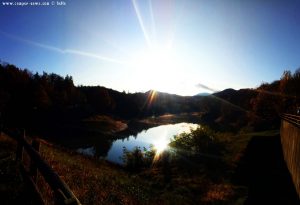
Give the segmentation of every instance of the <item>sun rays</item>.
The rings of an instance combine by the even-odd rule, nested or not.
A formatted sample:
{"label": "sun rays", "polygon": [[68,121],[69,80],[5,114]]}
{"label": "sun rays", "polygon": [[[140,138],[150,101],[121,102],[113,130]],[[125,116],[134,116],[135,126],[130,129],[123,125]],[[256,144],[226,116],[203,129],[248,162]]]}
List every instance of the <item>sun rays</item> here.
{"label": "sun rays", "polygon": [[[160,46],[156,42],[156,25],[155,18],[153,10],[152,1],[150,0],[145,4],[148,9],[150,21],[150,25],[145,24],[144,18],[137,0],[131,0],[131,3],[134,9],[135,15],[140,27],[148,48],[137,52],[139,54],[135,55],[134,53],[129,53],[129,49],[123,48],[121,46],[113,44],[109,42],[109,44],[112,48],[123,52],[125,60],[123,60],[102,54],[87,51],[79,49],[69,48],[64,48],[58,47],[54,45],[50,45],[46,43],[33,40],[29,39],[9,33],[0,30],[0,34],[6,37],[19,42],[51,51],[58,53],[65,54],[69,54],[87,57],[96,59],[107,62],[114,63],[126,66],[131,66],[135,67],[138,66],[143,69],[156,68],[161,68],[160,64],[170,64],[169,52],[165,49],[164,42]],[[152,40],[149,34],[148,30],[151,30],[152,36]],[[105,43],[107,43],[105,39],[101,37]],[[165,43],[165,45],[169,45],[171,43]],[[147,29],[148,26],[152,28],[147,30]],[[168,55],[162,55],[163,53]],[[129,57],[125,55],[131,56]],[[134,58],[134,60],[131,59]]]}
{"label": "sun rays", "polygon": [[[29,36],[3,31],[0,30],[0,36],[13,41],[18,44],[23,44],[35,52],[42,52],[38,55],[48,55],[51,51],[54,58],[48,64],[42,64],[38,58],[35,67],[39,71],[43,66],[48,70],[51,65],[65,69],[69,72],[73,69],[78,69],[82,66],[88,68],[74,75],[78,84],[85,82],[95,85],[100,85],[113,88],[119,91],[127,90],[130,92],[145,92],[149,90],[158,90],[162,92],[184,95],[192,95],[198,92],[195,87],[195,81],[191,73],[186,71],[191,67],[180,47],[180,39],[175,39],[175,26],[180,23],[175,21],[178,17],[178,11],[181,11],[176,3],[171,1],[156,1],[148,0],[144,1],[132,0],[125,3],[129,13],[126,19],[131,26],[124,28],[129,30],[117,30],[115,22],[108,23],[110,30],[100,30],[107,27],[88,26],[84,27],[79,25],[70,36],[70,40],[66,40],[54,41],[35,38],[35,35]],[[155,93],[152,93],[147,104],[152,104],[155,99]],[[91,75],[86,75],[91,71],[95,72]],[[78,34],[79,38],[75,38]]]}
{"label": "sun rays", "polygon": [[143,106],[144,109],[146,107],[148,110],[150,107],[153,103],[154,102],[157,95],[157,91],[153,90],[150,90],[148,93],[147,98]]}
{"label": "sun rays", "polygon": [[[150,25],[146,25],[142,14],[137,0],[131,0],[132,4],[141,29],[145,40],[147,44],[148,48],[143,48],[134,54],[132,59],[130,61],[131,66],[135,68],[136,70],[141,69],[145,70],[146,72],[152,70],[148,73],[149,79],[153,80],[158,79],[152,86],[156,83],[163,83],[170,79],[171,75],[175,73],[171,71],[175,70],[179,71],[181,66],[182,66],[179,61],[179,56],[177,56],[173,46],[174,40],[174,31],[170,29],[165,33],[157,29],[157,22],[165,26],[171,24],[169,18],[163,19],[158,19],[162,21],[156,22],[155,14],[151,0],[148,0],[147,10],[148,16],[150,20]],[[160,34],[159,39],[157,39],[157,32],[164,33],[164,35]],[[156,89],[158,88],[152,87],[150,89]],[[150,33],[147,31],[151,31]]]}
{"label": "sun rays", "polygon": [[136,15],[136,16],[138,20],[144,36],[147,44],[150,47],[152,44],[150,38],[147,31],[146,32],[146,28],[144,24],[143,19],[141,15],[140,10],[136,1],[137,0],[132,0],[132,4],[134,8]]}
{"label": "sun rays", "polygon": [[151,90],[148,97],[148,105],[151,105],[153,102],[157,94],[158,93],[154,90]]}

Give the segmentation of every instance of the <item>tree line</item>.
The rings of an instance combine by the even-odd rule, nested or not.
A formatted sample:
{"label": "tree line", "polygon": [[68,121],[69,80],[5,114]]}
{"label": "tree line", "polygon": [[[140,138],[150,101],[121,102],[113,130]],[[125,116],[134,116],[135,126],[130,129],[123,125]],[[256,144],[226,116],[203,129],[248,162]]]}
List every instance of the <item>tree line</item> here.
{"label": "tree line", "polygon": [[3,123],[22,127],[30,126],[34,126],[40,123],[60,123],[66,121],[77,121],[90,116],[100,114],[111,115],[119,118],[126,119],[138,118],[167,113],[171,113],[190,112],[198,109],[197,98],[177,96],[159,92],[155,93],[151,102],[148,100],[153,91],[142,93],[127,93],[117,91],[100,86],[75,86],[72,77],[68,75],[63,77],[54,73],[33,73],[26,69],[22,69],[10,64],[2,63],[0,66],[0,107],[1,119]]}
{"label": "tree line", "polygon": [[[213,95],[231,104],[223,103],[219,107],[217,113],[217,117],[226,118],[227,121],[231,119],[235,123],[244,123],[257,129],[274,128],[278,128],[280,125],[280,114],[283,113],[298,114],[300,107],[300,68],[293,73],[290,71],[284,71],[280,79],[269,83],[263,83],[255,89],[244,89],[238,90],[228,89],[215,94]],[[231,110],[227,108],[231,106]],[[218,118],[221,122],[222,119]]]}
{"label": "tree line", "polygon": [[5,63],[0,63],[0,119],[3,124],[18,127],[29,127],[38,126],[44,124],[60,124],[66,122],[73,123],[94,115],[102,114],[124,119],[133,119],[161,115],[166,113],[203,112],[203,121],[214,124],[218,124],[219,127],[232,127],[237,128],[249,125],[254,127],[278,125],[279,119],[279,114],[283,112],[295,113],[300,105],[300,68],[293,73],[289,71],[285,71],[280,79],[270,83],[264,83],[254,89],[243,89],[239,90],[227,89],[209,96],[192,96],[186,97],[165,93],[150,91],[143,93],[127,93],[117,91],[100,86],[75,86],[72,77],[68,75],[63,77],[54,73],[33,73],[26,69],[21,69],[13,65]]}

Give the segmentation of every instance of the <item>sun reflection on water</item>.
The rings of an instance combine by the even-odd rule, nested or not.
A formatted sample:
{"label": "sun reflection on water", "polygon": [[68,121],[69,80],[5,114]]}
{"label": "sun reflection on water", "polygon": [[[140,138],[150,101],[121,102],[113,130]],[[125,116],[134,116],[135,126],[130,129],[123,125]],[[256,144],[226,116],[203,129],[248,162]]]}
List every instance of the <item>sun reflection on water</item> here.
{"label": "sun reflection on water", "polygon": [[168,148],[168,146],[169,142],[167,140],[163,139],[163,140],[156,141],[154,144],[154,148],[156,152],[156,155],[159,155]]}

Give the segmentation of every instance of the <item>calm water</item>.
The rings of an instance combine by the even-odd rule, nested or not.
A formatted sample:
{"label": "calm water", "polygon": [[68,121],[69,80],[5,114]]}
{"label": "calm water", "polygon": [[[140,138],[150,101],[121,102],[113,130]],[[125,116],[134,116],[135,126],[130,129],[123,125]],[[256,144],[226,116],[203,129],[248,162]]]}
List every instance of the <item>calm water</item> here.
{"label": "calm water", "polygon": [[[139,133],[135,136],[132,135],[124,139],[115,140],[112,145],[107,154],[106,159],[113,162],[117,163],[122,164],[123,149],[124,147],[128,150],[132,150],[135,147],[145,148],[149,149],[151,145],[157,145],[168,144],[173,136],[184,132],[188,132],[192,129],[194,129],[199,125],[191,123],[178,123],[176,124],[162,125],[145,130]],[[94,156],[96,151],[95,147],[90,147],[88,148],[81,148],[77,150],[79,152],[83,154],[90,155]]]}

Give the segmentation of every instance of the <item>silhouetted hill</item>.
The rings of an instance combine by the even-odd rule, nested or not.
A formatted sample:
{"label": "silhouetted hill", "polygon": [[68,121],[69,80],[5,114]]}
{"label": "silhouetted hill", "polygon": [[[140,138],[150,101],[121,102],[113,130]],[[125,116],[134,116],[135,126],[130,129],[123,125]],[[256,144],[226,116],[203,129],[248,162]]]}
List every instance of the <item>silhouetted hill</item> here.
{"label": "silhouetted hill", "polygon": [[76,87],[71,76],[67,76],[63,77],[53,73],[34,74],[27,70],[20,69],[13,65],[6,63],[0,63],[0,120],[6,125],[21,127],[42,127],[46,124],[52,126],[57,125],[61,126],[67,123],[74,125],[78,124],[85,118],[101,114],[123,119],[134,119],[162,115],[168,113],[174,114],[183,113],[199,112],[203,113],[203,122],[214,125],[221,129],[235,129],[245,126],[251,126],[258,129],[267,127],[278,127],[279,117],[280,112],[288,112],[295,113],[300,104],[300,71],[299,69],[293,74],[287,71],[282,75],[281,79],[269,84],[265,83],[255,89],[239,89],[241,90],[228,89],[206,96],[182,96],[155,91],[151,90],[144,93],[127,93],[118,91],[100,86],[82,86]]}
{"label": "silhouetted hill", "polygon": [[9,124],[20,127],[28,127],[36,125],[49,124],[53,125],[56,124],[60,125],[66,122],[70,123],[80,122],[81,120],[90,116],[101,114],[110,115],[118,118],[129,119],[138,118],[169,113],[174,113],[201,111],[199,104],[201,97],[185,97],[177,95],[159,92],[151,91],[144,93],[127,93],[118,91],[100,86],[74,86],[73,80],[71,76],[63,77],[53,73],[34,74],[27,70],[20,69],[13,65],[7,64],[0,64],[0,105],[1,119],[5,124]]}
{"label": "silhouetted hill", "polygon": [[214,95],[225,96],[231,95],[236,92],[237,92],[237,90],[230,88],[226,89],[225,90],[214,93]]}
{"label": "silhouetted hill", "polygon": [[238,90],[230,89],[225,89],[225,90],[212,94],[217,97],[227,101],[243,109],[247,110],[251,110],[251,100],[255,98],[257,98],[256,97],[258,93],[256,89],[242,89]]}

